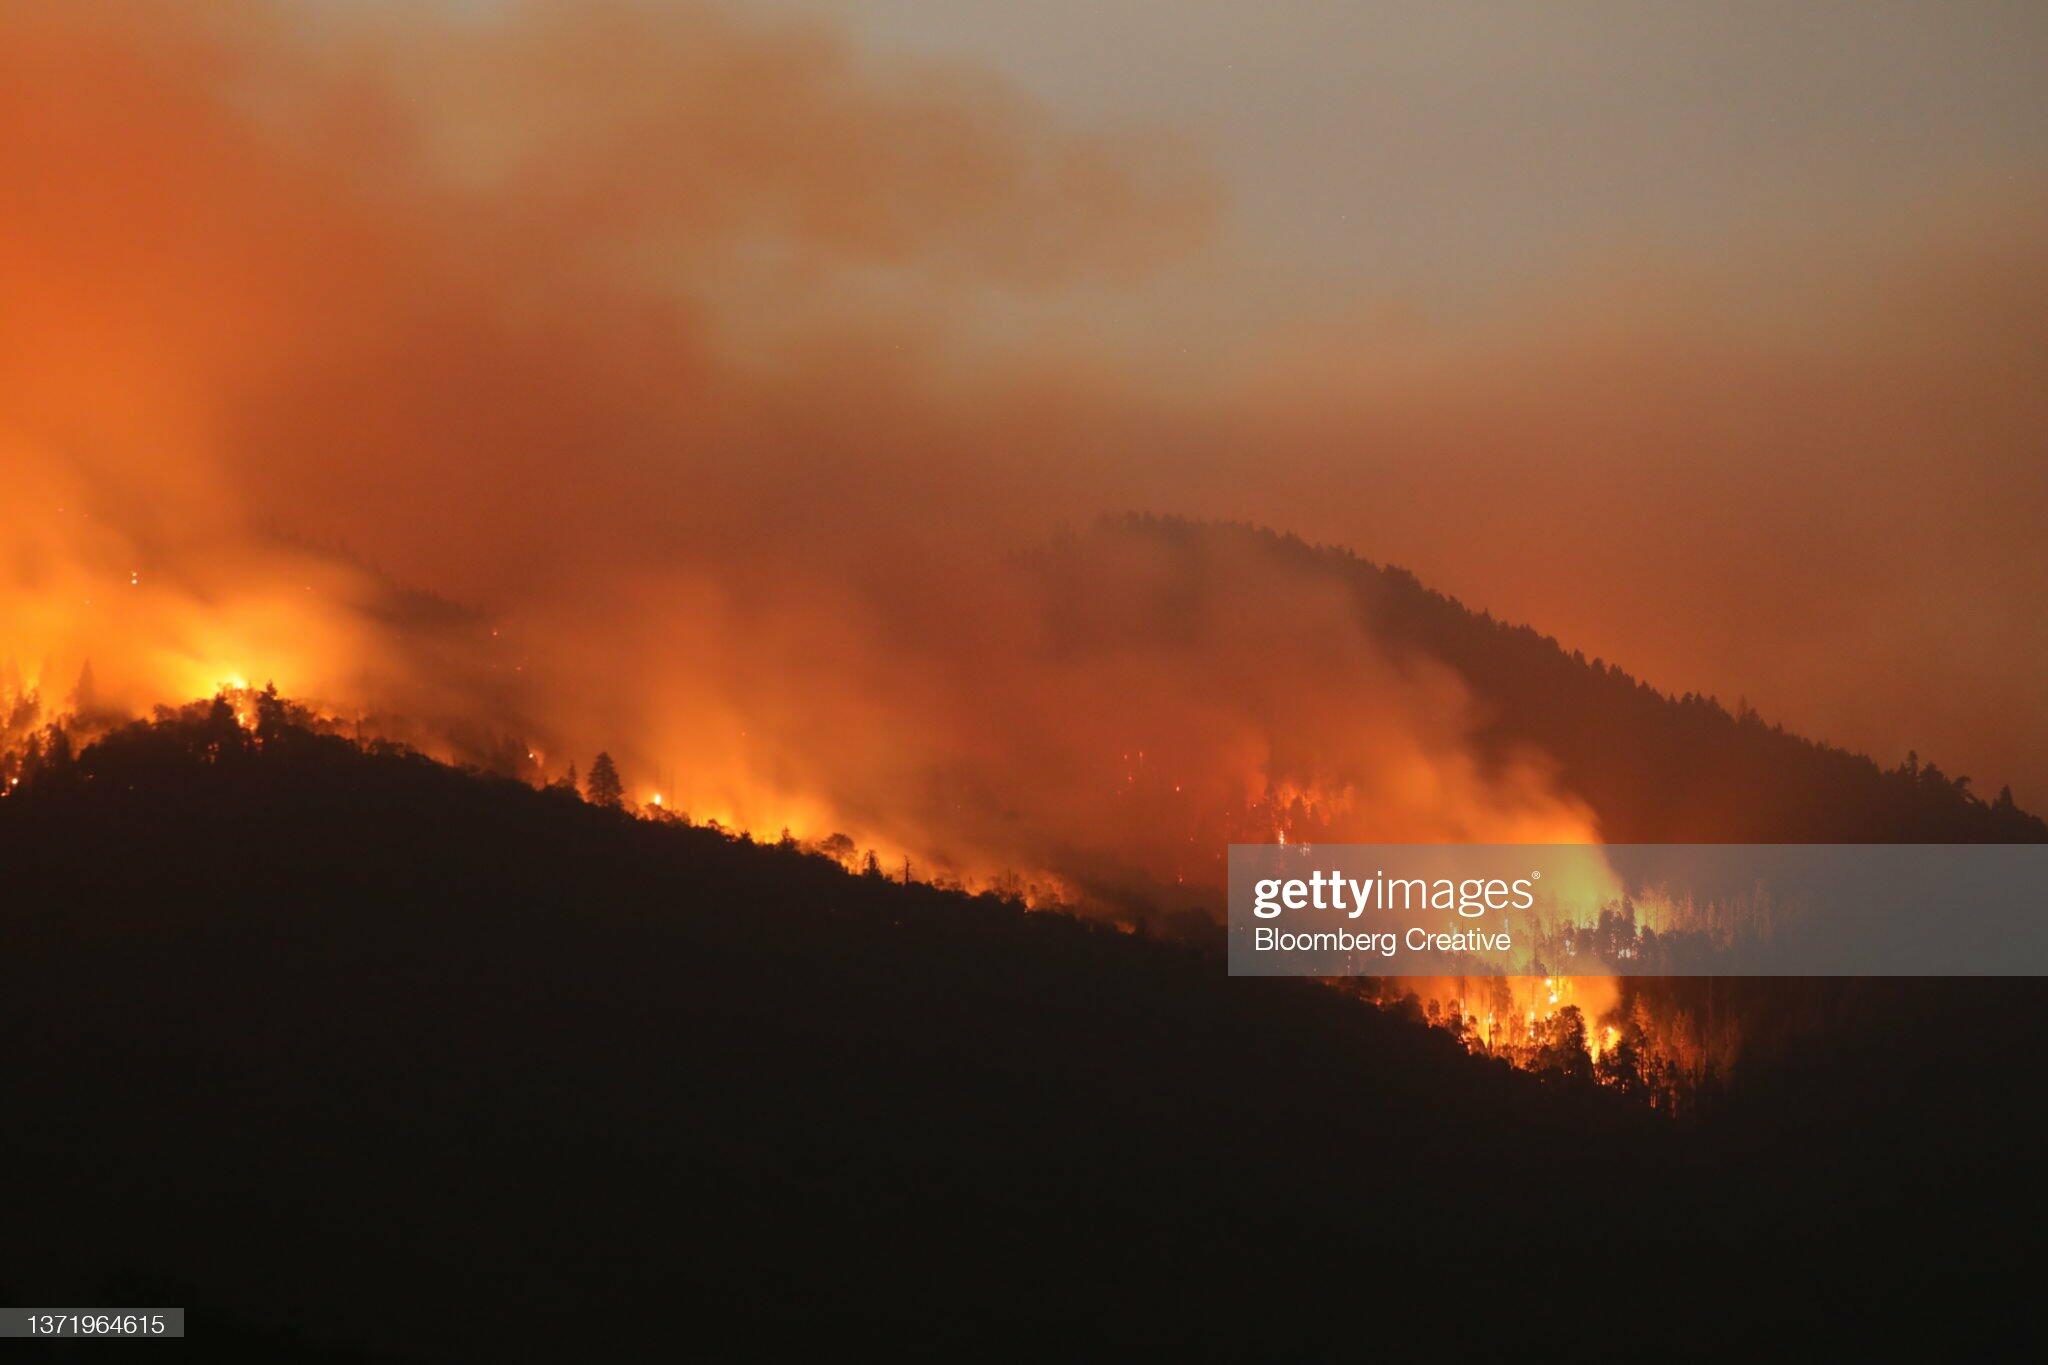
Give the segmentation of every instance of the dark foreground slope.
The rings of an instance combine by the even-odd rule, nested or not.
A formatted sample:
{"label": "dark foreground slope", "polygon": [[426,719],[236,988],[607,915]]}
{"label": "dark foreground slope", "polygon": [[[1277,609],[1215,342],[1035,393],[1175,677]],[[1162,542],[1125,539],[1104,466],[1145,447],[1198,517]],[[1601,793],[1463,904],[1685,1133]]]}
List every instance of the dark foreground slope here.
{"label": "dark foreground slope", "polygon": [[2039,1149],[2026,1093],[1999,1093],[1987,1059],[1897,1078],[1949,1112],[1930,1122],[1861,1088],[1838,1110],[1797,1086],[1725,1130],[1678,1128],[1596,1090],[1544,1082],[1461,1053],[1443,1036],[1305,983],[1228,980],[1216,959],[1001,903],[847,875],[821,859],[628,816],[271,723],[261,744],[218,713],[122,731],[0,801],[0,1044],[6,1060],[0,1155],[9,1174],[0,1303],[185,1304],[204,1357],[633,1358],[715,1342],[763,1349],[786,1339],[1087,1354],[1145,1351],[1277,1355],[1721,1352],[1827,1326],[1841,1341],[1926,1313],[1951,1346],[2014,1333],[2034,1321],[2020,1285],[2038,1216],[2021,1182]]}

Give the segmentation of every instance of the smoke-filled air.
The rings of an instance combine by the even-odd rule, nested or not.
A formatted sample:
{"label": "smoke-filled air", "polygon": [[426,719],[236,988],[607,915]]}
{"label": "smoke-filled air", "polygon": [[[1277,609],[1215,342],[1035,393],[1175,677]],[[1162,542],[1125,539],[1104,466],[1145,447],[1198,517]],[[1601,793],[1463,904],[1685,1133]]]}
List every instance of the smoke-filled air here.
{"label": "smoke-filled air", "polygon": [[2048,5],[2012,0],[1408,0],[0,0],[0,1170],[0,1335],[189,1335],[208,1361],[784,1359],[877,1353],[983,1358],[1744,1358],[1805,1328],[1837,1347],[2019,1356],[2038,1282],[2048,917]]}
{"label": "smoke-filled air", "polygon": [[1007,879],[1073,900],[1219,881],[1225,837],[1270,839],[1306,814],[1322,832],[1414,839],[1575,839],[1596,834],[1584,809],[1550,790],[1542,760],[1483,762],[1466,748],[1472,706],[1450,672],[1389,657],[1350,592],[1243,547],[1165,544],[1143,524],[1094,520],[1167,483],[1172,405],[1075,338],[975,333],[955,316],[1068,288],[1111,289],[1202,242],[1219,196],[1197,157],[1165,137],[1075,130],[971,71],[874,69],[829,34],[760,27],[698,8],[538,4],[480,17],[143,4],[9,7],[0,60],[5,449],[4,686],[17,733],[61,714],[108,718],[267,683],[362,731],[542,782],[608,750],[634,799],[770,838],[784,833],[978,885]]}
{"label": "smoke-filled air", "polygon": [[[973,885],[1011,884],[1076,903],[1212,899],[1229,837],[1564,842],[1603,833],[1538,750],[1473,743],[1491,717],[1453,672],[1381,638],[1369,593],[1255,537],[1186,534],[1145,514],[1241,517],[1397,561],[1595,640],[1632,632],[1669,677],[1728,641],[1691,585],[1770,584],[1749,644],[1809,624],[1817,591],[1881,609],[1873,574],[1903,558],[1941,583],[2039,566],[2040,477],[2011,471],[2011,435],[2039,404],[2040,319],[1975,274],[1924,270],[1910,299],[1874,274],[1786,289],[1797,335],[1872,337],[1820,360],[1773,354],[1765,393],[1749,315],[1715,303],[1711,256],[1654,288],[1572,278],[1456,327],[1386,320],[1363,299],[1238,340],[1089,327],[1107,299],[1137,308],[1162,275],[1227,271],[1234,235],[1230,187],[1199,140],[1165,127],[1079,122],[967,63],[882,57],[818,23],[670,3],[324,6],[113,1],[0,7],[0,687],[13,740],[61,714],[89,723],[269,683],[346,727],[543,784],[608,751],[633,802]],[[1800,507],[1846,496],[1837,458],[1757,460],[1765,435],[1792,445],[1875,384],[1915,408],[1924,442],[1876,459],[1960,461],[1961,522],[1899,524],[1915,501],[1851,496],[1866,542],[1820,567],[1797,538]],[[1853,723],[1873,671],[1855,625],[1820,632],[1841,670],[1777,678],[1780,710]],[[1942,335],[1995,305],[2014,369],[1963,368]],[[2032,219],[2007,198],[1948,222],[1974,244]],[[1701,507],[1741,503],[1744,544],[1710,544]],[[1932,231],[1870,252],[1941,257]],[[1577,461],[1569,482],[1546,473],[1546,453]],[[2036,270],[2005,282],[2033,299]]]}

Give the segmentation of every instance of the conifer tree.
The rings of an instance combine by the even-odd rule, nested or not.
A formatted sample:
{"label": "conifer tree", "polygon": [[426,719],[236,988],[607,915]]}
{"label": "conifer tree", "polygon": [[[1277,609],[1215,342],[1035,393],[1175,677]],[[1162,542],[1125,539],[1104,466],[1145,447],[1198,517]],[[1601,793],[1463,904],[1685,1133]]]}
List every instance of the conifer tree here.
{"label": "conifer tree", "polygon": [[585,783],[585,794],[591,804],[614,809],[623,806],[624,796],[623,786],[613,760],[607,752],[600,752],[595,759]]}

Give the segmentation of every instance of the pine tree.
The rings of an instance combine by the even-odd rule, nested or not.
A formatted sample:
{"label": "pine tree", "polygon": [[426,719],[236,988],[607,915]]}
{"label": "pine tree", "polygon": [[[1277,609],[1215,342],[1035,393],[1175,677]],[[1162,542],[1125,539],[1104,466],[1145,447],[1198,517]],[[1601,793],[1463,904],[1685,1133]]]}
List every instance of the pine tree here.
{"label": "pine tree", "polygon": [[614,809],[623,806],[624,796],[623,786],[613,760],[607,752],[600,752],[595,758],[585,784],[585,794],[591,804]]}

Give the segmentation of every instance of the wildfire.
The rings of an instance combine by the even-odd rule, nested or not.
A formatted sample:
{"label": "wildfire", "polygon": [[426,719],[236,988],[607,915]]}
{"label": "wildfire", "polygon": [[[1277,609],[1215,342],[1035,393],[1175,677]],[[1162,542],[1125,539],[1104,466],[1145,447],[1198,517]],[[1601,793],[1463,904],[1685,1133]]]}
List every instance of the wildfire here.
{"label": "wildfire", "polygon": [[[1470,1050],[1545,1074],[1577,1075],[1649,1095],[1652,1102],[1668,1104],[1707,1067],[1703,1043],[1689,1034],[1687,1020],[1661,1017],[1640,995],[1625,997],[1622,982],[1613,977],[1549,976],[1481,978],[1394,978],[1370,987],[1370,999],[1388,1009],[1414,1001],[1428,1022],[1449,1032]],[[694,822],[738,837],[797,846],[836,860],[850,872],[1009,894],[1035,908],[1050,905],[1100,913],[1123,933],[1138,932],[1141,919],[1100,904],[1055,873],[1036,871],[1024,876],[998,865],[967,869],[920,853],[898,840],[855,837],[840,830],[824,803],[754,793],[747,801],[699,806]],[[10,729],[0,736],[0,796],[19,788],[19,746],[43,723],[89,735],[112,720],[93,721],[73,709],[46,716],[34,690],[0,692],[0,718],[9,718]],[[253,734],[259,727],[263,697],[239,671],[215,670],[220,678],[213,695],[232,709],[237,724]],[[641,808],[647,818],[692,821],[670,789],[645,788]],[[1590,862],[1555,879],[1592,897],[1611,889],[1612,876]],[[518,745],[516,754],[529,780],[546,785],[541,745]],[[1285,802],[1291,811],[1325,812],[1342,802],[1327,802],[1311,791],[1294,791]],[[1269,803],[1253,802],[1241,817],[1256,829]],[[358,739],[380,737],[357,721],[352,725]],[[1285,843],[1291,832],[1283,822],[1276,834]],[[331,714],[320,719],[332,727],[343,723]],[[1175,871],[1175,885],[1185,885],[1185,873]],[[1180,797],[1182,783],[1166,784]]]}

